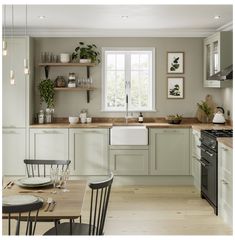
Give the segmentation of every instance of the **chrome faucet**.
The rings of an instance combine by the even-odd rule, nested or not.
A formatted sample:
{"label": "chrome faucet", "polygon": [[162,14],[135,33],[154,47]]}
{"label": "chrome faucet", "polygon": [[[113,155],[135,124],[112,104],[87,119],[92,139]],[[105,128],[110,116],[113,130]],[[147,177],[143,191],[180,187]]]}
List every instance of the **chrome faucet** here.
{"label": "chrome faucet", "polygon": [[128,123],[128,116],[129,118],[128,110],[128,94],[126,94],[126,115],[125,113],[126,126]]}

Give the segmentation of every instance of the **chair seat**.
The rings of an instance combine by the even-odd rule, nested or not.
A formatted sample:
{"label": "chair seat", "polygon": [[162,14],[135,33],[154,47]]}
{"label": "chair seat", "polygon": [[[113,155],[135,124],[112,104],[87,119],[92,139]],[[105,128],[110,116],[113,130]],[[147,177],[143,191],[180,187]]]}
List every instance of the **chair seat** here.
{"label": "chair seat", "polygon": [[[51,228],[51,229],[44,233],[44,235],[67,235],[71,235],[70,230],[70,223],[61,223],[57,229],[57,234],[56,233],[56,227]],[[72,226],[72,235],[89,235],[89,224],[73,223]]]}

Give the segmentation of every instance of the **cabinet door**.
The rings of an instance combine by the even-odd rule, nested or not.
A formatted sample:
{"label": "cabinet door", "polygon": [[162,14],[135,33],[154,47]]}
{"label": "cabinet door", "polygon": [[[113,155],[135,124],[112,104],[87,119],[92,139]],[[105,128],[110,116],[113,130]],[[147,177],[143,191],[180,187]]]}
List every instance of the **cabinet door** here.
{"label": "cabinet door", "polygon": [[30,129],[30,157],[31,159],[35,159],[62,160],[68,160],[68,129]]}
{"label": "cabinet door", "polygon": [[25,173],[25,167],[24,162],[23,162],[26,157],[25,139],[26,131],[25,129],[3,129],[2,153],[2,157],[3,175],[24,175]]}
{"label": "cabinet door", "polygon": [[121,149],[119,150],[110,150],[110,167],[111,171],[113,171],[115,175],[148,175],[148,150],[125,150]]}
{"label": "cabinet door", "polygon": [[[2,93],[3,105],[2,103],[3,111],[3,127],[26,127],[26,79],[24,74],[24,70],[25,46],[25,38],[13,38],[13,40],[7,39],[8,49],[8,54],[2,58],[3,60],[3,69],[2,84],[3,89]],[[15,73],[15,78],[16,84],[11,86],[10,81],[10,72],[11,68]]]}
{"label": "cabinet door", "polygon": [[75,169],[75,174],[84,175],[106,175],[108,172],[108,129],[70,129],[69,132],[70,159],[73,160]]}
{"label": "cabinet door", "polygon": [[190,145],[189,129],[176,129],[170,128],[172,129],[150,129],[150,158],[151,158],[150,162],[151,166],[150,167],[150,171],[152,175],[190,175],[190,153],[189,149]]}
{"label": "cabinet door", "polygon": [[233,218],[232,214],[233,210],[233,153],[232,149],[228,147],[223,144],[219,143],[218,146],[218,192],[219,214],[223,219],[225,222],[231,226],[233,226]]}

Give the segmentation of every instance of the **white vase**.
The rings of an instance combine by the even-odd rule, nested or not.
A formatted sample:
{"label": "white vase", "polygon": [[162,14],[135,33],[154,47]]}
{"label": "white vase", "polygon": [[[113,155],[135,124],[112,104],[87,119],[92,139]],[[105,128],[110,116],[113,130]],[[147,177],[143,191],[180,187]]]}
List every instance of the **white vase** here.
{"label": "white vase", "polygon": [[61,53],[60,56],[60,62],[62,63],[66,63],[70,62],[70,55],[67,53]]}

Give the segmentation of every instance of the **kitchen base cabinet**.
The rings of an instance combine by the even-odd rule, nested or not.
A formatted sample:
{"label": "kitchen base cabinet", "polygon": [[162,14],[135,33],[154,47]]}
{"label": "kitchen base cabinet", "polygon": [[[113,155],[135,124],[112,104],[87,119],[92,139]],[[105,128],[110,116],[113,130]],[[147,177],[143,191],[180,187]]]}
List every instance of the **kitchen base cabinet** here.
{"label": "kitchen base cabinet", "polygon": [[[123,147],[117,147],[115,150],[115,147],[111,147],[109,157],[110,155],[110,170],[114,172],[115,175],[148,175],[148,147],[145,146],[145,149],[140,149],[142,148],[138,146],[136,149],[120,149]],[[133,147],[134,146],[129,146],[129,148]],[[128,148],[128,145],[124,147]]]}
{"label": "kitchen base cabinet", "polygon": [[20,129],[14,128],[3,128],[2,143],[2,158],[3,176],[8,175],[25,175],[25,167],[24,162],[23,162],[26,157],[26,131],[24,128]]}
{"label": "kitchen base cabinet", "polygon": [[199,147],[197,147],[201,145],[200,138],[200,131],[192,130],[192,159],[191,164],[192,162],[192,175],[194,179],[194,185],[199,191],[200,193],[201,189],[201,163],[199,162],[201,157],[201,151]]}
{"label": "kitchen base cabinet", "polygon": [[58,160],[68,160],[68,129],[45,128],[45,129],[39,128],[41,129],[30,129],[30,158],[33,159],[39,159]]}
{"label": "kitchen base cabinet", "polygon": [[108,149],[109,129],[69,129],[69,144],[70,160],[72,160],[74,164],[75,171],[75,175],[108,175]]}
{"label": "kitchen base cabinet", "polygon": [[218,147],[218,212],[219,216],[221,216],[225,222],[231,226],[233,226],[233,150],[230,148],[219,142]]}
{"label": "kitchen base cabinet", "polygon": [[150,175],[190,175],[190,129],[168,128],[164,128],[158,129],[154,128],[150,128]]}

